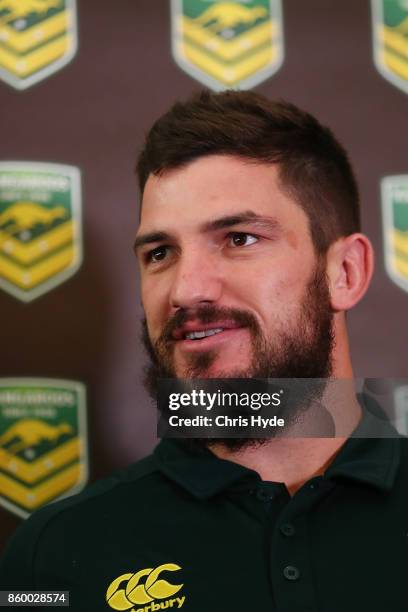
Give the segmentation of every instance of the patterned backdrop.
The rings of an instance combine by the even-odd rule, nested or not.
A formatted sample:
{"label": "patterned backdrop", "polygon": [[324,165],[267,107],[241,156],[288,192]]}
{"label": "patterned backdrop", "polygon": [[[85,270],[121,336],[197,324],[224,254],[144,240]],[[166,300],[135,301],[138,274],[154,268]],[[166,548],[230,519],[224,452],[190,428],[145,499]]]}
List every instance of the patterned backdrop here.
{"label": "patterned backdrop", "polygon": [[[185,98],[203,85],[213,89],[254,88],[271,98],[283,98],[297,104],[330,126],[350,153],[361,188],[363,226],[376,250],[376,272],[367,297],[348,317],[355,374],[359,377],[407,378],[408,199],[408,0],[237,0],[230,2],[217,0],[0,0],[0,300],[1,322],[0,417],[0,548],[22,519],[42,504],[81,489],[87,483],[147,454],[156,442],[155,410],[141,383],[144,358],[140,340],[141,312],[137,265],[131,249],[138,219],[138,193],[132,168],[149,125],[178,98]],[[395,401],[408,403],[408,387],[401,387]]]}

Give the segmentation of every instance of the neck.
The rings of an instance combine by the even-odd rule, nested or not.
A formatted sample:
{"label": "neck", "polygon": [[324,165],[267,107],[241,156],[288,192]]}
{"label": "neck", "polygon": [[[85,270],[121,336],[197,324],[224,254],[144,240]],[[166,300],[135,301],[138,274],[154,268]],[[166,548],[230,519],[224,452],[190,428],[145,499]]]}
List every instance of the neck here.
{"label": "neck", "polygon": [[347,337],[343,337],[337,345],[334,356],[333,375],[322,398],[322,403],[331,416],[335,427],[335,437],[306,437],[302,437],[307,430],[308,419],[312,425],[309,429],[311,436],[316,435],[316,429],[313,429],[313,411],[307,411],[307,420],[300,423],[300,427],[296,432],[296,426],[286,433],[287,435],[271,439],[260,446],[248,447],[233,452],[221,444],[211,445],[211,451],[217,456],[237,463],[256,471],[264,481],[283,482],[292,496],[307,480],[324,473],[361,419],[362,411],[355,394],[353,374],[349,357]]}
{"label": "neck", "polygon": [[281,482],[285,484],[290,494],[294,495],[299,488],[307,481],[316,476],[324,473],[345,442],[347,438],[294,438],[290,439],[273,439],[258,448],[247,448],[233,453],[221,445],[215,445],[211,447],[212,452],[219,457],[242,465],[257,472],[263,481]]}

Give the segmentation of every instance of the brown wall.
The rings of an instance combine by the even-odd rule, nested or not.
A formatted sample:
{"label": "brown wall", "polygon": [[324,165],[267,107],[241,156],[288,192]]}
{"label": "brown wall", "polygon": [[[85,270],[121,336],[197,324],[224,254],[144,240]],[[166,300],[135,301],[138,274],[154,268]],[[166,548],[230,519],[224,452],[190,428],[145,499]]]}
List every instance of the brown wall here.
{"label": "brown wall", "polygon": [[[131,247],[137,224],[138,196],[133,170],[136,153],[150,124],[177,99],[185,97],[200,86],[174,63],[170,50],[170,11],[166,0],[79,0],[79,49],[73,61],[61,71],[21,93],[0,82],[0,160],[48,161],[78,166],[82,172],[84,219],[84,264],[71,280],[26,305],[0,290],[1,334],[1,376],[33,376],[82,380],[88,388],[92,480],[145,455],[155,444],[155,413],[140,384],[143,358],[139,337],[141,311],[138,289],[138,273]],[[349,152],[361,187],[363,228],[373,241],[377,256],[376,272],[367,298],[348,316],[356,377],[407,377],[406,336],[407,294],[390,280],[384,271],[379,182],[383,175],[408,173],[408,96],[382,78],[373,65],[370,3],[366,0],[284,0],[285,61],[278,73],[255,89],[271,98],[284,97],[311,112],[332,128]],[[0,508],[0,547],[20,520]]]}

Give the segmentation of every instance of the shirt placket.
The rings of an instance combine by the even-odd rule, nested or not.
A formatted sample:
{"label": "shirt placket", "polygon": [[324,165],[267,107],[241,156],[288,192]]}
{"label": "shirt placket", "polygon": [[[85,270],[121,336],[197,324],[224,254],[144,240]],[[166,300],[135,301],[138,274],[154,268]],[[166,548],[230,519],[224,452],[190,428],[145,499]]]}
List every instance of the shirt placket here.
{"label": "shirt placket", "polygon": [[325,481],[320,476],[306,483],[282,508],[274,523],[270,540],[270,556],[269,560],[270,576],[276,609],[277,612],[318,612],[318,603],[316,589],[316,577],[313,573],[311,561],[311,554],[312,539],[309,530],[308,515],[321,498],[326,495],[331,485]]}

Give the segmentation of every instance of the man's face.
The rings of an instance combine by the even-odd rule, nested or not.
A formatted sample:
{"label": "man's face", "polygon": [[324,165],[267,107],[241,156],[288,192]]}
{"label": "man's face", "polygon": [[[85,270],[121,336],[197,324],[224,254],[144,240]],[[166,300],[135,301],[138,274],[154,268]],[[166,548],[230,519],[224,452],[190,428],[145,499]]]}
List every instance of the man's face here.
{"label": "man's face", "polygon": [[137,253],[140,263],[142,300],[146,316],[144,340],[152,360],[149,383],[152,390],[157,376],[182,378],[195,377],[326,377],[330,375],[332,340],[330,301],[323,262],[318,262],[312,244],[306,214],[280,187],[276,166],[251,163],[233,156],[213,155],[196,160],[184,167],[165,172],[159,177],[151,175],[147,182],[143,198]]}

